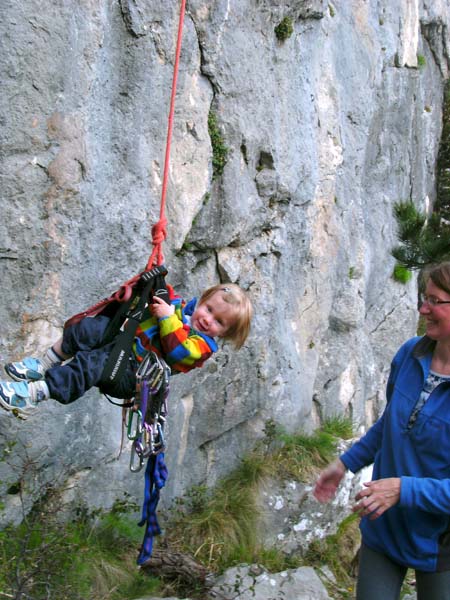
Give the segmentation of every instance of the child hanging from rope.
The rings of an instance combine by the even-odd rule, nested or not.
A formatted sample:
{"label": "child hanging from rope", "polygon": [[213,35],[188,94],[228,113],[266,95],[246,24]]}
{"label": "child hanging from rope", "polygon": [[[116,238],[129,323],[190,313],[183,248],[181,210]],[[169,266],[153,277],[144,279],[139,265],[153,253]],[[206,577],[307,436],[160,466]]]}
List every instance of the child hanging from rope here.
{"label": "child hanging from rope", "polygon": [[[185,372],[202,365],[218,348],[214,338],[221,338],[231,341],[238,350],[243,345],[249,333],[252,314],[252,306],[246,293],[237,285],[229,283],[215,285],[204,292],[197,303],[196,297],[187,303],[174,293],[173,288],[168,285],[170,305],[155,295],[146,309],[146,313],[136,332],[133,348],[125,373],[120,382],[120,390],[114,394],[116,398],[131,399],[135,394],[137,369],[147,353],[151,351],[162,357],[171,368],[172,373]],[[15,382],[0,381],[0,406],[23,418],[43,401],[51,398],[63,404],[68,404],[79,398],[92,387],[99,385],[103,370],[114,345],[114,341],[105,345],[102,343],[110,318],[101,316],[87,317],[76,323],[65,328],[63,335],[41,358],[26,357],[21,361],[6,364],[5,369]]]}

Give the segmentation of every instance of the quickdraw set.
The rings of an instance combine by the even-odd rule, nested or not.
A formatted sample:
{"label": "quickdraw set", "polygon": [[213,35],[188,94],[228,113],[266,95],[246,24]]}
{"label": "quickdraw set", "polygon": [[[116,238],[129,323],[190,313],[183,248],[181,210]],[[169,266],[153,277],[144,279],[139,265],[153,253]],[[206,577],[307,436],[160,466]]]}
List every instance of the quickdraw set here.
{"label": "quickdraw set", "polygon": [[169,392],[169,384],[171,369],[162,358],[158,357],[154,352],[149,352],[137,371],[137,379],[136,394],[134,404],[129,410],[127,426],[127,438],[133,441],[130,460],[130,470],[135,473],[142,469],[145,459],[153,455],[157,455],[165,450],[164,426],[167,413],[167,400]]}

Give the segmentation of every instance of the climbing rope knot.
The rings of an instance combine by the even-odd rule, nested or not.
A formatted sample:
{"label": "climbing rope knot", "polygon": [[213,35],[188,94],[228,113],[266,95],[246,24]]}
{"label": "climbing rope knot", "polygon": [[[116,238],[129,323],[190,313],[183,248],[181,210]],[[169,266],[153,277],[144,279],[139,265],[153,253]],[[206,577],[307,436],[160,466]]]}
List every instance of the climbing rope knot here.
{"label": "climbing rope knot", "polygon": [[162,242],[166,239],[167,235],[166,229],[167,221],[163,215],[158,222],[152,226],[152,238],[153,250],[147,264],[146,271],[156,266],[161,266],[164,262],[164,256],[162,250]]}
{"label": "climbing rope knot", "polygon": [[166,239],[167,235],[166,227],[167,223],[167,219],[163,216],[157,223],[152,226],[152,244],[155,246],[159,245]]}

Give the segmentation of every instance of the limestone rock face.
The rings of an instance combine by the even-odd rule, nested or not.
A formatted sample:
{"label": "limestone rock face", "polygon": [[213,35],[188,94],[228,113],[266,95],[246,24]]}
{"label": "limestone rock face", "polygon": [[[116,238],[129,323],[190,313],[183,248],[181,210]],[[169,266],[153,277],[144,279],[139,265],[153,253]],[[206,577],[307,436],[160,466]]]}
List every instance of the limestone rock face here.
{"label": "limestone rock face", "polygon": [[223,576],[218,578],[212,590],[211,597],[223,600],[233,600],[237,598],[244,600],[268,600],[272,598],[279,600],[286,598],[295,598],[299,600],[329,600],[330,598],[323,584],[312,567],[302,567],[274,574],[269,573],[256,565],[251,566],[240,566],[227,570]]}
{"label": "limestone rock face", "polygon": [[[228,344],[198,372],[173,378],[169,409],[167,462],[171,473],[164,496],[169,500],[196,483],[212,484],[232,468],[261,435],[266,420],[271,417],[289,430],[311,431],[330,415],[346,414],[363,430],[381,413],[389,362],[400,343],[416,332],[416,284],[401,285],[390,278],[394,263],[389,251],[395,242],[394,202],[411,198],[422,209],[435,199],[435,167],[442,122],[443,85],[449,69],[449,5],[443,0],[260,1],[190,0],[185,18],[167,198],[168,233],[164,247],[170,282],[188,299],[219,280],[236,282],[248,289],[256,309],[251,337],[238,354]],[[151,225],[158,220],[179,2],[132,0],[109,1],[7,0],[2,8],[0,65],[2,80],[0,119],[2,129],[0,263],[2,281],[0,359],[5,361],[40,352],[59,336],[65,319],[107,295],[144,268],[151,251]],[[122,415],[95,390],[68,407],[49,402],[24,424],[5,413],[0,415],[1,444],[17,443],[1,466],[2,494],[31,462],[38,475],[32,479],[36,494],[47,481],[68,481],[74,503],[81,497],[93,506],[108,506],[126,492],[141,499],[142,476],[128,473],[128,443],[118,459]],[[214,149],[208,131],[208,116],[213,113],[227,154],[222,174],[213,173]],[[292,35],[281,41],[273,31],[286,16],[292,24]],[[8,493],[5,500],[13,506],[19,498]]]}

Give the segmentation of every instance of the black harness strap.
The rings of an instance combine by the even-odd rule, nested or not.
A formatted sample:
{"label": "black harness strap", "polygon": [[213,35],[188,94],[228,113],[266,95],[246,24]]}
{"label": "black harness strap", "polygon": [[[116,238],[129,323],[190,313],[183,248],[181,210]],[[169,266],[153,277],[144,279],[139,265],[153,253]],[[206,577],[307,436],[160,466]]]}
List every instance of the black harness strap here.
{"label": "black harness strap", "polygon": [[164,267],[157,267],[143,273],[138,287],[142,289],[137,305],[129,310],[135,300],[136,296],[129,301],[125,307],[121,307],[113,318],[106,334],[107,343],[109,338],[113,339],[114,332],[118,330],[124,320],[127,319],[125,326],[117,335],[115,342],[102,374],[99,387],[102,392],[113,396],[118,384],[125,373],[131,352],[137,328],[143,319],[144,311],[152,296],[157,295],[170,304],[169,296],[164,277],[167,272]]}
{"label": "black harness strap", "polygon": [[165,281],[164,275],[160,273],[156,273],[154,280],[153,296],[157,296],[164,300],[168,304],[170,304],[169,293]]}

